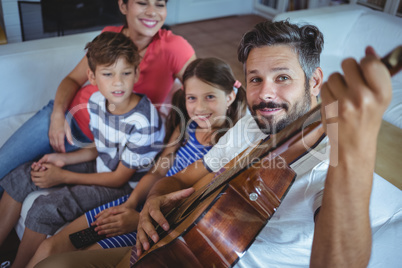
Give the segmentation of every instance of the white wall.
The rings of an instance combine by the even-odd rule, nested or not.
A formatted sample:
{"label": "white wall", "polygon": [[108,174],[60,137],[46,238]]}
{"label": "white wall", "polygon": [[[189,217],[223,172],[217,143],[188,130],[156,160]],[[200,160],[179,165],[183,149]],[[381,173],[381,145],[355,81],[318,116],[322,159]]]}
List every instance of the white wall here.
{"label": "white wall", "polygon": [[166,24],[172,25],[176,24],[221,17],[235,15],[240,15],[253,13],[254,0],[169,0],[167,5],[168,11],[168,16],[166,22]]}

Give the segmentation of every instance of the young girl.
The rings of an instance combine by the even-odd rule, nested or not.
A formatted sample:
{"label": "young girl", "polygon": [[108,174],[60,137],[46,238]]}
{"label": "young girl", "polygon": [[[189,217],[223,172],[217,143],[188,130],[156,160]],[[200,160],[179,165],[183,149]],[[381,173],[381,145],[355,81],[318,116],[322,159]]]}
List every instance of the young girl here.
{"label": "young girl", "polygon": [[136,245],[136,230],[139,215],[138,206],[144,202],[149,191],[154,183],[161,178],[175,174],[203,156],[224,133],[231,127],[245,114],[246,108],[245,92],[242,86],[234,77],[229,65],[221,60],[214,58],[196,59],[189,65],[184,73],[183,78],[184,89],[176,92],[172,102],[173,106],[167,120],[166,126],[167,131],[165,141],[166,146],[152,169],[140,181],[131,194],[92,210],[74,221],[59,233],[43,242],[28,266],[30,267],[50,255],[62,252],[76,250],[69,239],[69,234],[79,231],[92,225],[99,234],[107,235],[108,237],[88,247],[90,249],[124,247]]}

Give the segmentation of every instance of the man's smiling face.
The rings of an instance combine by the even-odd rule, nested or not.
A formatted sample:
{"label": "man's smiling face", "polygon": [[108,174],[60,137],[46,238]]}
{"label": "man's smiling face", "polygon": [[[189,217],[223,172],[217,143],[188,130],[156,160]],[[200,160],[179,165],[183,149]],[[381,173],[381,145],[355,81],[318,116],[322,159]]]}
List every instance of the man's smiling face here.
{"label": "man's smiling face", "polygon": [[267,134],[272,134],[278,132],[304,114],[311,108],[312,100],[316,97],[311,94],[309,88],[306,89],[305,76],[298,59],[298,55],[294,52],[290,46],[282,45],[257,47],[250,51],[246,63],[247,102],[250,111],[262,131]]}

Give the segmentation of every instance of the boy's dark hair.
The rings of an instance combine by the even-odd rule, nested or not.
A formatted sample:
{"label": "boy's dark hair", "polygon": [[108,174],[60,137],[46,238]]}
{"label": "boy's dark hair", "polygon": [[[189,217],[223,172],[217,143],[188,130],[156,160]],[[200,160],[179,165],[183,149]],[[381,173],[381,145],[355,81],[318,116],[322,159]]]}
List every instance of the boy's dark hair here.
{"label": "boy's dark hair", "polygon": [[110,65],[115,63],[119,58],[123,57],[127,63],[132,64],[136,69],[140,62],[140,56],[137,47],[130,38],[121,33],[111,32],[103,32],[86,45],[87,54],[88,64],[92,72],[95,72],[97,66],[102,65]]}
{"label": "boy's dark hair", "polygon": [[[236,80],[230,66],[225,62],[217,58],[200,58],[191,62],[187,67],[183,75],[183,85],[190,78],[194,77],[212,86],[220,89],[225,92],[226,95],[232,93]],[[181,131],[184,131],[184,128],[189,119],[186,109],[185,89],[183,90],[179,90],[173,95],[172,102],[173,107],[170,112],[166,121],[166,140],[167,142],[176,127],[179,126]],[[241,85],[237,91],[236,97],[232,104],[229,107],[226,114],[227,119],[222,126],[215,130],[212,143],[215,144],[219,139],[230,128],[242,117],[244,116],[247,108],[246,99],[246,94],[244,89]],[[185,120],[182,119],[184,114]],[[175,109],[177,106],[178,110]]]}
{"label": "boy's dark hair", "polygon": [[308,83],[315,69],[320,66],[320,55],[322,51],[324,42],[323,35],[316,26],[310,25],[299,26],[291,23],[288,20],[275,22],[267,21],[259,23],[251,30],[244,35],[238,48],[238,60],[245,65],[250,52],[254,48],[278,45],[287,45],[293,48],[299,57],[299,62],[305,75],[307,88],[309,88]]}

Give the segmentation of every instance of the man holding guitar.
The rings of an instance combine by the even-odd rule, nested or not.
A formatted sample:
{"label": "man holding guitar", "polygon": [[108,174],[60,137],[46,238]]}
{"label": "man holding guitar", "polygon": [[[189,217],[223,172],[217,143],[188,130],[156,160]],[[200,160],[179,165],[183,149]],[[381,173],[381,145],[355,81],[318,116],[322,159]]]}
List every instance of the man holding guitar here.
{"label": "man holding guitar", "polygon": [[[157,243],[160,238],[154,223],[169,231],[171,226],[166,218],[167,213],[181,201],[192,194],[195,188],[214,180],[212,173],[239,163],[231,160],[239,155],[247,157],[249,151],[243,151],[262,140],[273,141],[282,139],[282,134],[318,107],[317,97],[321,91],[322,127],[303,138],[304,146],[283,150],[279,153],[296,173],[296,177],[281,204],[265,226],[259,233],[252,244],[246,244],[246,252],[240,251],[235,261],[201,265],[196,258],[186,260],[180,267],[198,267],[206,266],[225,267],[234,265],[238,267],[287,267],[291,266],[316,267],[366,267],[370,259],[371,247],[371,231],[369,215],[369,204],[373,178],[377,138],[383,115],[391,99],[391,84],[390,73],[371,48],[366,48],[366,57],[359,63],[352,59],[346,59],[342,64],[345,75],[333,74],[325,84],[319,62],[324,38],[317,28],[310,25],[298,26],[285,21],[260,23],[244,36],[239,46],[238,57],[244,65],[248,106],[252,115],[243,118],[218,141],[205,157],[174,176],[159,180],[152,189],[142,210],[137,231],[137,249],[114,249],[114,251],[85,252],[86,262],[111,263],[111,256],[123,259],[117,267],[128,267],[129,258],[141,257],[134,267],[177,267],[146,252],[151,246],[150,241]],[[179,259],[188,252],[186,248],[172,252]],[[250,195],[250,200],[255,201],[265,196]],[[152,256],[146,265],[140,265],[150,254]],[[43,267],[54,267],[55,262],[48,262]],[[242,215],[235,215],[247,219],[249,210]],[[223,241],[229,248],[234,245],[229,241]],[[271,169],[260,173],[269,176]],[[296,151],[296,157],[289,154],[292,150]],[[323,129],[326,130],[327,137],[323,137]],[[65,267],[73,264],[64,262]],[[226,211],[222,209],[222,219]],[[262,190],[256,186],[256,192]],[[248,231],[244,227],[244,236]],[[210,230],[215,227],[212,222]]]}
{"label": "man holding guitar", "polygon": [[[371,246],[371,232],[369,216],[369,203],[374,169],[377,137],[383,114],[391,99],[391,89],[390,74],[375,54],[372,48],[367,48],[365,58],[359,63],[352,59],[346,59],[342,64],[345,75],[333,74],[324,85],[322,71],[319,66],[319,57],[323,43],[322,35],[315,27],[309,26],[298,27],[287,22],[266,22],[258,25],[243,37],[238,51],[240,60],[244,65],[248,106],[263,134],[273,135],[305,113],[317,104],[317,97],[321,88],[323,122],[331,147],[325,180],[325,189],[322,196],[320,186],[314,186],[316,169],[322,169],[324,165],[309,166],[309,174],[300,174],[280,207],[244,255],[240,259],[238,265],[244,267],[268,267],[272,264],[280,267],[299,264],[314,267],[366,267],[370,258]],[[137,256],[150,247],[148,236],[156,243],[159,238],[152,221],[154,221],[168,231],[169,225],[161,211],[167,212],[177,201],[190,195],[194,191],[190,187],[212,170],[217,171],[220,167],[211,167],[214,159],[210,156],[227,156],[237,149],[239,154],[243,149],[216,146],[204,157],[203,164],[195,163],[182,172],[159,181],[153,188],[141,213],[137,234]],[[290,195],[298,180],[303,180],[308,176],[311,180],[305,184],[306,188],[305,195],[315,204],[303,203],[310,211],[310,220],[304,215],[298,215],[301,219],[297,224],[310,226],[313,222],[312,229],[305,228],[294,225],[287,228],[287,214],[278,215],[288,198],[298,202],[298,198]],[[309,245],[296,249],[294,248],[305,243],[310,243],[314,235],[311,252],[298,252],[309,249]],[[275,235],[264,229],[275,228],[275,232],[284,232],[273,237],[267,237],[266,234]],[[288,247],[287,251],[271,249],[284,243]],[[295,234],[287,235],[293,230],[303,230],[298,239]],[[233,131],[238,130],[236,126],[225,136],[234,138]],[[310,264],[305,262],[303,255],[310,256]],[[337,128],[331,127],[332,123],[337,123]],[[255,139],[263,137],[255,134]],[[299,240],[293,245],[294,238]],[[314,188],[317,193],[310,193]],[[271,241],[276,239],[283,241]]]}

